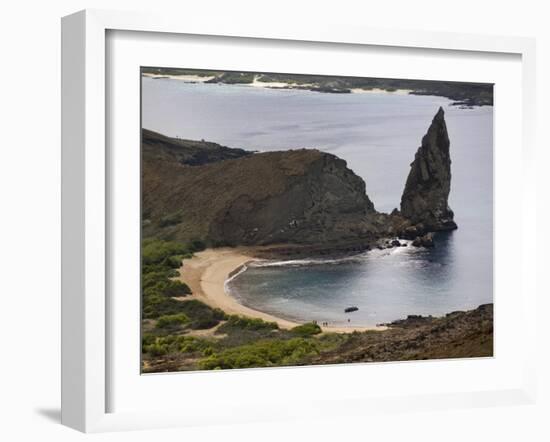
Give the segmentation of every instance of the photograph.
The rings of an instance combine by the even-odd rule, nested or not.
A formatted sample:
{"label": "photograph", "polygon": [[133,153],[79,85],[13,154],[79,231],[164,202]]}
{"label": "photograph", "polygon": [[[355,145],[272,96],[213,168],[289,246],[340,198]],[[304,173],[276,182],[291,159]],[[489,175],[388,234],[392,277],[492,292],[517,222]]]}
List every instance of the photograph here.
{"label": "photograph", "polygon": [[141,66],[141,335],[141,374],[152,373],[491,357],[493,353],[493,171],[493,84],[421,79],[211,70],[195,67]]}

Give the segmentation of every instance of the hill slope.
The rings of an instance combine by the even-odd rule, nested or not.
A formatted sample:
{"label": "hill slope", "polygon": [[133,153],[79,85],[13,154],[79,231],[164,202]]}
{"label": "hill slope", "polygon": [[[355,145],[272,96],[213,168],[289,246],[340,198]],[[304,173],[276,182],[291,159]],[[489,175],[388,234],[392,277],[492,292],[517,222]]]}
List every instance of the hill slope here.
{"label": "hill slope", "polygon": [[365,182],[346,167],[346,162],[333,155],[310,149],[252,154],[241,149],[233,149],[205,142],[173,139],[144,129],[142,144],[142,174],[143,232],[145,237],[152,236],[183,241],[202,239],[213,245],[252,245],[282,243],[308,244],[370,241],[376,234],[377,229],[374,224],[376,212],[365,191]]}

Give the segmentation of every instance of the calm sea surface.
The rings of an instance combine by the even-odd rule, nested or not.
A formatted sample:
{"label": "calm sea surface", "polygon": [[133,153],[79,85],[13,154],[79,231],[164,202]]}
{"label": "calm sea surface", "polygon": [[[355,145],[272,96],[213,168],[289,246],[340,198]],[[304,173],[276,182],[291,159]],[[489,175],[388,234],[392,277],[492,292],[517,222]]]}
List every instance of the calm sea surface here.
{"label": "calm sea surface", "polygon": [[[330,94],[305,91],[272,90],[243,86],[191,84],[176,80],[143,78],[143,127],[171,136],[212,141],[229,146],[261,151],[314,147],[334,154],[346,160],[351,169],[365,180],[367,192],[377,210],[387,212],[398,206],[410,165],[420,142],[439,106],[443,106],[451,143],[452,177],[450,201],[459,230],[449,233],[436,235],[436,248],[430,250],[408,247],[370,252],[344,260],[327,262],[316,260],[265,263],[249,268],[227,284],[227,288],[242,304],[282,317],[299,321],[327,321],[334,325],[372,325],[404,317],[409,314],[440,315],[454,310],[474,308],[493,299],[492,271],[493,107],[483,107],[470,110],[451,107],[448,98],[387,94]],[[345,314],[343,309],[350,306],[358,306],[358,312]]]}

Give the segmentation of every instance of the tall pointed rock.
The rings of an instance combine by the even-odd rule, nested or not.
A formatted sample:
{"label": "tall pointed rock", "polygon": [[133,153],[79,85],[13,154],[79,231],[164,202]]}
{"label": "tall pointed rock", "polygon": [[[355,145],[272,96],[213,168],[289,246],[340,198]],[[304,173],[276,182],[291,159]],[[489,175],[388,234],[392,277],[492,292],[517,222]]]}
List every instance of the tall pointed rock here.
{"label": "tall pointed rock", "polygon": [[422,225],[424,231],[431,231],[452,230],[458,228],[453,219],[454,215],[448,204],[451,180],[451,162],[449,150],[450,144],[445,121],[443,109],[440,107],[432,122],[417,151],[409,173],[401,200],[401,214],[415,225]]}

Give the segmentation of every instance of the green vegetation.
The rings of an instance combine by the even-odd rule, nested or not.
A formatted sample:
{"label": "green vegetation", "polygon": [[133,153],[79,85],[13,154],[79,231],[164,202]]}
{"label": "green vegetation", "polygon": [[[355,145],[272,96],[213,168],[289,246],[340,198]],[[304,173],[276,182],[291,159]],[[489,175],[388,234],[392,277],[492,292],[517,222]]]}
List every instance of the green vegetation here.
{"label": "green vegetation", "polygon": [[193,252],[197,252],[202,251],[206,249],[206,245],[205,242],[199,239],[195,239],[191,241],[189,246],[191,251]]}
{"label": "green vegetation", "polygon": [[[144,239],[142,246],[142,262],[143,266],[148,266],[156,264],[167,265],[166,260],[174,256],[191,257],[193,251],[186,246],[179,243],[153,239]],[[168,267],[172,267],[169,264]]]}
{"label": "green vegetation", "polygon": [[159,317],[156,324],[156,328],[161,329],[165,329],[169,328],[171,329],[178,328],[183,325],[188,324],[189,320],[188,316],[183,313],[177,313],[179,314],[166,315]]}
{"label": "green vegetation", "polygon": [[232,315],[228,317],[228,319],[219,329],[219,333],[226,333],[237,329],[244,330],[251,330],[255,331],[266,330],[276,330],[279,328],[277,323],[273,322],[267,322],[259,318],[252,318],[235,315]]}
{"label": "green vegetation", "polygon": [[208,329],[218,325],[220,321],[224,320],[228,317],[223,311],[217,308],[212,308],[209,306],[198,300],[191,300],[187,301],[175,301],[179,303],[179,311],[184,313],[191,319],[190,326],[191,329]]}
{"label": "green vegetation", "polygon": [[[163,278],[159,280],[153,282],[149,282],[152,279],[150,275],[147,279],[148,279],[149,287],[144,285],[143,290],[144,296],[156,296],[154,295],[173,297],[185,296],[186,295],[191,294],[190,288],[184,283],[178,280],[175,280]],[[158,271],[154,273],[158,275]]]}
{"label": "green vegetation", "polygon": [[143,297],[143,319],[155,319],[161,316],[177,314],[182,312],[182,302],[172,298],[160,297],[157,296],[153,297]]}
{"label": "green vegetation", "polygon": [[171,298],[165,298],[158,300],[156,298],[143,307],[143,319],[156,319],[162,316],[168,316],[177,315],[182,313],[189,318],[188,328],[192,329],[207,329],[218,325],[220,321],[226,318],[225,313],[221,310],[212,308],[200,301],[196,300],[182,301]]}
{"label": "green vegetation", "polygon": [[200,369],[224,369],[296,365],[304,364],[305,357],[318,354],[318,347],[314,341],[301,338],[295,338],[287,340],[267,340],[225,350],[219,353],[215,353],[199,362]]}
{"label": "green vegetation", "polygon": [[315,323],[306,323],[295,327],[291,329],[291,332],[296,335],[303,337],[307,337],[312,336],[318,334],[322,332],[321,327]]}
{"label": "green vegetation", "polygon": [[[192,257],[193,253],[204,249],[204,243],[199,240],[194,240],[189,245],[154,239],[145,239],[142,244],[142,285],[143,319],[155,319],[163,316],[184,313],[191,308],[184,303],[172,298],[186,296],[192,293],[187,284],[175,279],[180,274],[177,270],[181,265],[182,259]],[[191,327],[200,328],[202,324],[198,323],[207,319],[209,324],[214,323],[213,318],[218,317],[219,313],[204,314],[206,310],[213,311],[209,307],[203,304],[203,313],[199,319],[190,320]]]}
{"label": "green vegetation", "polygon": [[156,357],[173,353],[199,354],[199,356],[208,356],[213,352],[213,344],[207,340],[198,338],[192,336],[178,335],[157,336],[150,334],[145,334],[142,339],[142,344],[143,352],[149,355]]}

